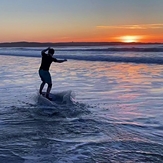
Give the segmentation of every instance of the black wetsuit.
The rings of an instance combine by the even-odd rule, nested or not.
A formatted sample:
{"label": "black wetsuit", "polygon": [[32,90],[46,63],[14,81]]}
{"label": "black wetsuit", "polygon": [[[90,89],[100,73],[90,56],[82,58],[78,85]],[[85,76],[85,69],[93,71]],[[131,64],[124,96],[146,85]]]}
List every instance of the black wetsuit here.
{"label": "black wetsuit", "polygon": [[52,57],[51,56],[46,54],[47,53],[42,53],[42,59],[41,63],[40,70],[49,71],[50,66],[52,62],[57,62],[57,59]]}

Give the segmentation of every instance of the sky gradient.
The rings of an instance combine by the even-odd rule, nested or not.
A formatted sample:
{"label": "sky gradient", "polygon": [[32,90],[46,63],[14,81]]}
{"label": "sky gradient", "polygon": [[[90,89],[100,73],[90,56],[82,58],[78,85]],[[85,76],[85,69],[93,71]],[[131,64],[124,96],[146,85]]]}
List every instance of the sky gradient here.
{"label": "sky gradient", "polygon": [[30,41],[45,42],[83,42],[81,41],[90,42],[97,42],[104,41],[111,42],[115,41],[130,42],[134,41],[137,42],[163,42],[163,0],[13,0],[1,0],[0,11],[0,19],[1,23],[0,28],[1,35],[0,42]]}

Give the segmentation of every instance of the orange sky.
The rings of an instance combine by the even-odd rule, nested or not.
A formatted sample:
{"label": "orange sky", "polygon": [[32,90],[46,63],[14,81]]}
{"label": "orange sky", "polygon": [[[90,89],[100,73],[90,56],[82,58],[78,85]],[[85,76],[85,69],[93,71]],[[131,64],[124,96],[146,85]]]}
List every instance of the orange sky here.
{"label": "orange sky", "polygon": [[16,0],[12,4],[10,0],[2,0],[0,8],[0,18],[1,22],[0,29],[1,33],[0,42],[28,41],[49,42],[72,42],[70,41],[78,42],[83,41],[90,42],[88,41],[98,42],[102,41],[111,42],[119,41],[126,42],[163,42],[163,20],[161,16],[163,15],[163,1],[161,0],[154,1],[154,0],[143,1],[141,0],[133,1],[123,0],[123,4],[117,1],[107,0],[108,1],[102,0],[94,0],[92,4],[92,0],[85,0],[81,1],[71,0],[64,1],[56,0],[49,3],[45,3],[45,0]]}

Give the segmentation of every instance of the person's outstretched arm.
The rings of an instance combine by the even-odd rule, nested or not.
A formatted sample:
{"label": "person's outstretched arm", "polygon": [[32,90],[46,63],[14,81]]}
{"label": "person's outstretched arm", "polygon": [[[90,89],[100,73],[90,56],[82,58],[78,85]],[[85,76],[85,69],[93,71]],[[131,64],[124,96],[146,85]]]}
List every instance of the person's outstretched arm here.
{"label": "person's outstretched arm", "polygon": [[59,60],[55,58],[53,58],[53,61],[58,63],[62,63],[67,61],[67,59],[61,60]]}

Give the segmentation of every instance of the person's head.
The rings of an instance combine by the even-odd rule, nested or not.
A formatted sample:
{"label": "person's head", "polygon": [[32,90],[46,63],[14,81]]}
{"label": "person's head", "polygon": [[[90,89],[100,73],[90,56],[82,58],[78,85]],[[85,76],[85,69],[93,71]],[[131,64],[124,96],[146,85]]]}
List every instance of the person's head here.
{"label": "person's head", "polygon": [[48,50],[48,54],[53,55],[55,51],[53,50],[55,49],[51,48]]}

